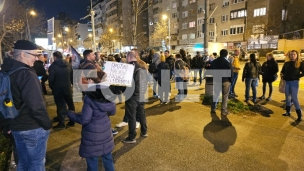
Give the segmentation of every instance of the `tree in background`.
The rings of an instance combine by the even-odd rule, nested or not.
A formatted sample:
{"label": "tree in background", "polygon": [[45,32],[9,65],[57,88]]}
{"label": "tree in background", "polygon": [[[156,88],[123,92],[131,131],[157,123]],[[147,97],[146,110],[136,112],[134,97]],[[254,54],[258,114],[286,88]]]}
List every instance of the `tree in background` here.
{"label": "tree in background", "polygon": [[132,19],[130,22],[133,23],[129,26],[133,27],[129,30],[132,30],[132,40],[133,46],[137,47],[137,41],[142,38],[142,37],[145,33],[144,32],[138,33],[137,34],[138,18],[141,14],[142,13],[148,9],[151,5],[152,4],[148,3],[148,0],[132,0],[132,10],[133,14]]}
{"label": "tree in background", "polygon": [[115,40],[119,39],[118,35],[114,33],[112,33],[114,32],[109,30],[112,28],[109,28],[105,27],[104,31],[102,33],[99,37],[100,37],[99,42],[101,46],[103,49],[107,49],[107,51],[111,52],[113,47],[113,40]]}
{"label": "tree in background", "polygon": [[150,37],[152,42],[154,46],[156,41],[157,42],[164,41],[167,48],[169,41],[169,26],[168,24],[170,24],[170,32],[171,40],[172,40],[174,36],[173,33],[177,27],[175,23],[171,20],[170,23],[168,23],[168,20],[164,20],[160,18],[157,23],[154,23],[154,31],[151,37]]}
{"label": "tree in background", "polygon": [[28,13],[33,5],[33,0],[26,0],[22,1],[16,0],[6,0],[3,8],[0,12],[0,49],[0,64],[4,63],[3,62],[3,51],[9,51],[13,47],[13,43],[17,40],[22,39],[26,39],[27,31],[27,23],[29,24],[30,30],[32,34],[40,35],[45,32],[45,23],[44,12],[36,11],[37,15],[34,17],[30,17],[28,14],[27,20],[25,14]]}

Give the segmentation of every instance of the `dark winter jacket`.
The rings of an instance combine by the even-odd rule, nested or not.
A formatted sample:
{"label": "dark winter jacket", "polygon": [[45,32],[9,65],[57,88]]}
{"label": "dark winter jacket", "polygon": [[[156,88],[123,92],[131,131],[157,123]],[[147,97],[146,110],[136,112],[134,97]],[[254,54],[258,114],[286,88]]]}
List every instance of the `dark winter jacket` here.
{"label": "dark winter jacket", "polygon": [[182,60],[186,63],[187,63],[187,64],[189,67],[190,70],[191,66],[191,62],[188,57],[184,56],[182,56]]}
{"label": "dark winter jacket", "polygon": [[230,83],[232,82],[233,74],[232,66],[231,66],[230,62],[228,62],[226,58],[222,56],[220,57],[219,57],[213,60],[211,64],[211,68],[214,70],[231,70],[231,76],[229,77],[223,77],[222,79],[222,83],[226,82],[230,82]]}
{"label": "dark winter jacket", "polygon": [[164,62],[162,62],[157,65],[158,73],[157,72],[158,78],[158,83],[161,87],[162,83],[166,84],[170,84],[170,68],[168,64]]}
{"label": "dark winter jacket", "polygon": [[10,123],[10,129],[14,131],[23,131],[35,129],[40,128],[47,130],[51,129],[52,124],[47,112],[42,93],[41,86],[35,71],[29,66],[23,63],[13,59],[9,58],[5,58],[3,63],[1,67],[3,71],[7,72],[21,67],[25,67],[29,69],[24,69],[17,71],[11,75],[10,74],[11,88],[12,94],[15,107],[20,110],[20,114],[14,119]]}
{"label": "dark winter jacket", "polygon": [[49,87],[51,88],[53,96],[54,95],[60,95],[58,94],[70,95],[72,94],[72,90],[71,86],[73,81],[73,73],[71,65],[66,61],[62,59],[58,59],[54,61],[49,68],[48,73],[49,71],[49,79],[48,77],[49,83]]}
{"label": "dark winter jacket", "polygon": [[277,72],[279,71],[278,68],[278,63],[273,59],[269,60],[268,60],[264,62],[261,69],[262,77],[262,82],[271,82],[275,81],[275,80],[277,76]]}
{"label": "dark winter jacket", "polygon": [[135,66],[133,76],[134,82],[132,82],[132,86],[130,87],[122,87],[122,91],[126,97],[126,98],[129,97],[134,100],[139,101],[142,99],[145,99],[145,94],[147,90],[147,85],[148,79],[147,81],[148,75],[148,73],[146,69],[140,67],[137,61],[133,61],[128,64],[131,64]]}
{"label": "dark winter jacket", "polygon": [[171,54],[170,56],[166,58],[165,62],[169,65],[171,71],[174,71],[174,64],[175,60]]}
{"label": "dark winter jacket", "polygon": [[253,65],[255,64],[251,62],[247,62],[245,65],[244,69],[243,70],[242,81],[244,81],[246,77],[247,78],[251,78],[255,79],[258,78],[258,80],[261,73],[261,66],[259,62],[256,62],[256,66]]}
{"label": "dark winter jacket", "polygon": [[295,66],[295,62],[293,61],[288,61],[290,62],[285,62],[282,68],[281,73],[281,74],[283,78],[283,80],[287,81],[291,81],[298,80],[302,77],[304,76],[304,63],[302,62],[299,68],[296,68]]}
{"label": "dark winter jacket", "polygon": [[36,73],[38,76],[42,76],[41,81],[43,82],[47,81],[48,77],[46,73],[46,71],[44,67],[44,63],[42,61],[38,60],[36,61],[35,62],[33,68],[36,72]]}
{"label": "dark winter jacket", "polygon": [[111,124],[110,120],[108,116],[114,115],[116,112],[116,107],[114,103],[107,100],[103,95],[100,89],[95,92],[88,92],[84,98],[84,102],[81,114],[77,114],[73,111],[69,111],[67,115],[71,120],[76,122],[82,125],[81,138],[81,142],[79,151],[79,155],[85,158],[102,156],[102,155],[110,153],[114,148],[114,140],[112,134]]}
{"label": "dark winter jacket", "polygon": [[198,55],[197,55],[192,59],[191,68],[194,69],[198,69],[206,67],[205,66],[205,61],[204,61],[202,56]]}

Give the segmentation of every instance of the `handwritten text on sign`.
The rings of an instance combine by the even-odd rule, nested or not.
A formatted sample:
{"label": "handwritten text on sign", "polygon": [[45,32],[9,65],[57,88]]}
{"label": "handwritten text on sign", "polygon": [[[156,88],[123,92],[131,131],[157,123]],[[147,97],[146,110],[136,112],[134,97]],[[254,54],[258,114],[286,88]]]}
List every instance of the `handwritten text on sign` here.
{"label": "handwritten text on sign", "polygon": [[129,86],[129,88],[132,84],[134,68],[134,65],[121,63],[107,61],[104,66],[105,66],[104,72],[107,74],[107,81],[111,84],[109,85],[114,85]]}

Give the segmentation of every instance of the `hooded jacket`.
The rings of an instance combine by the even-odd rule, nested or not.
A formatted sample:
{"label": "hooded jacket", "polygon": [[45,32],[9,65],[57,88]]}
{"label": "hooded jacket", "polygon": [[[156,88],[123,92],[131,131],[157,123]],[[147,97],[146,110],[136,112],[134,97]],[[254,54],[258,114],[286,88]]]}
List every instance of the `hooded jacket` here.
{"label": "hooded jacket", "polygon": [[19,115],[15,118],[11,120],[9,125],[11,130],[16,131],[23,131],[36,129],[41,127],[46,130],[48,130],[53,126],[47,112],[42,93],[41,86],[35,71],[29,66],[25,64],[14,59],[9,58],[5,58],[3,63],[1,67],[2,71],[6,72],[14,70],[21,67],[25,67],[29,69],[22,69],[10,75],[11,90],[13,98],[14,104],[17,110],[20,110]]}
{"label": "hooded jacket", "polygon": [[94,92],[87,92],[84,98],[84,102],[81,114],[77,114],[73,111],[69,111],[67,115],[71,120],[76,122],[82,125],[81,138],[81,142],[79,151],[79,155],[84,158],[95,157],[101,156],[110,153],[114,148],[114,140],[112,134],[111,124],[110,120],[108,116],[113,116],[116,112],[116,105],[112,102],[108,101],[104,96],[101,90],[102,89],[98,89]]}
{"label": "hooded jacket", "polygon": [[66,95],[70,95],[72,94],[72,90],[71,86],[73,79],[73,73],[71,65],[66,61],[62,59],[58,59],[54,61],[49,68],[48,73],[49,71],[49,86],[52,90],[52,94],[56,96],[57,95],[61,94]]}

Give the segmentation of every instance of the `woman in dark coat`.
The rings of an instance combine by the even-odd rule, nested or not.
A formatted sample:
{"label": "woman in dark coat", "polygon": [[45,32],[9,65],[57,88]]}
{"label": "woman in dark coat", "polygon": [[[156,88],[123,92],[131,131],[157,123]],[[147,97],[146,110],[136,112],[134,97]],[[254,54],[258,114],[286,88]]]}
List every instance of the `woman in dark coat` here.
{"label": "woman in dark coat", "polygon": [[160,86],[158,89],[158,93],[160,100],[160,104],[168,104],[169,100],[170,84],[170,69],[169,65],[164,61],[166,60],[165,56],[162,56],[161,58],[161,62],[157,65],[158,85]]}
{"label": "woman in dark coat", "polygon": [[[70,110],[67,116],[72,120],[82,125],[81,142],[79,151],[79,155],[84,158],[86,158],[87,166],[87,170],[92,171],[98,171],[98,157],[101,156],[104,167],[106,171],[114,171],[114,165],[112,155],[112,151],[114,148],[114,140],[112,134],[111,124],[109,116],[116,114],[116,108],[115,104],[106,98],[103,94],[107,87],[102,87],[99,85],[93,88],[98,88],[94,91],[86,92],[84,99],[84,103],[81,114],[77,114]],[[98,78],[89,78],[95,83],[100,83],[103,77],[104,73],[101,71],[97,71]]]}
{"label": "woman in dark coat", "polygon": [[267,61],[264,62],[262,66],[261,73],[262,71],[263,92],[263,95],[258,99],[265,99],[266,86],[267,82],[269,86],[269,95],[267,99],[265,100],[270,101],[271,99],[271,97],[273,89],[272,84],[277,78],[278,77],[277,72],[279,71],[278,68],[278,63],[275,61],[272,53],[267,53],[266,55]]}

